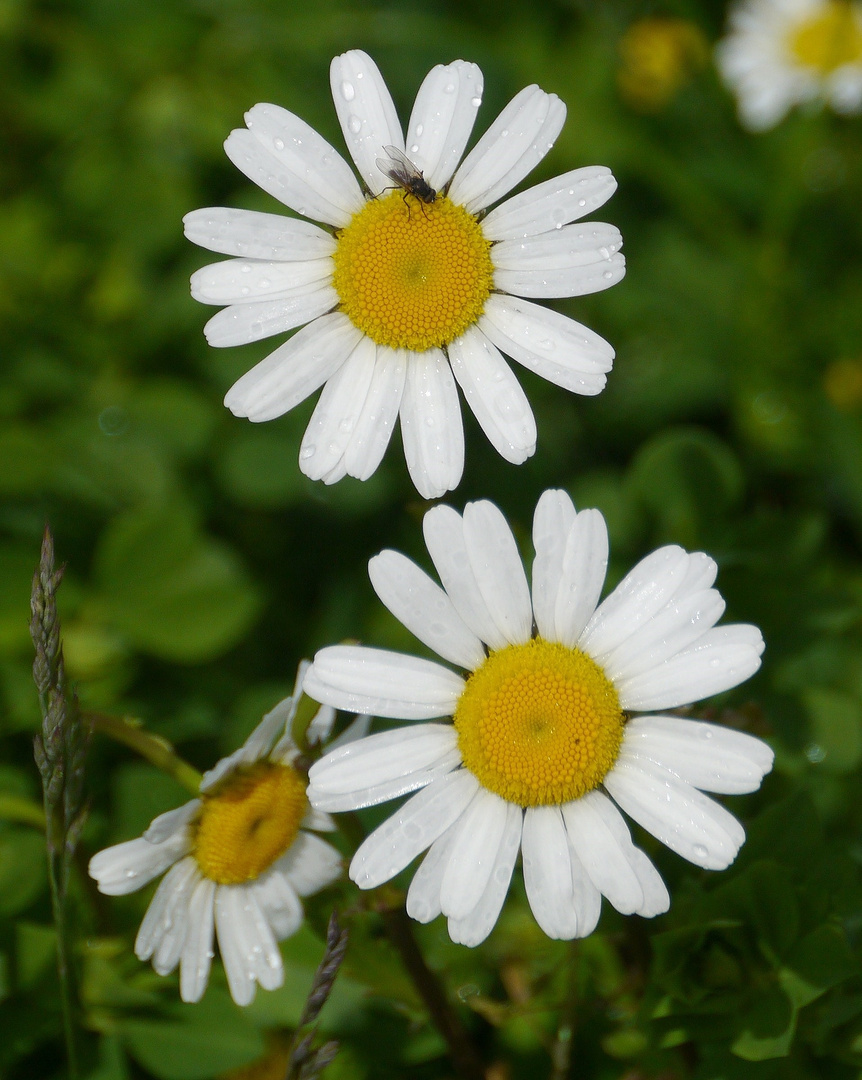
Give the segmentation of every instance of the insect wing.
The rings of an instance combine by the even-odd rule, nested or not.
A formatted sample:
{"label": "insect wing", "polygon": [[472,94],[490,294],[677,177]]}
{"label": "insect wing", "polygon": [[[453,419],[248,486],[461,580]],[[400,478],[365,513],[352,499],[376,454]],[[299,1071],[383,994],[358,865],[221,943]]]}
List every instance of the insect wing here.
{"label": "insect wing", "polygon": [[387,145],[382,148],[387,156],[376,159],[376,165],[381,172],[396,184],[410,190],[415,183],[423,180],[422,174],[404,153],[393,145]]}

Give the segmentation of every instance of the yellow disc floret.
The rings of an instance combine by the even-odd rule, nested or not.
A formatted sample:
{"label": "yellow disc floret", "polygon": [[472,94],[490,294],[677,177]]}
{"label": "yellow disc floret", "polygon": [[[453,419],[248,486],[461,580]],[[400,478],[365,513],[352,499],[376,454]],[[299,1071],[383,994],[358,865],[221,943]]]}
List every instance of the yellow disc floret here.
{"label": "yellow disc floret", "polygon": [[615,689],[596,663],[583,652],[538,638],[522,645],[514,645],[494,652],[470,675],[453,716],[463,763],[487,789],[520,806],[558,805],[576,799],[597,787],[616,760],[623,734],[623,716]]}
{"label": "yellow disc floret", "polygon": [[827,76],[844,65],[862,63],[862,20],[854,6],[841,0],[831,0],[813,17],[796,26],[790,36],[790,49],[794,56],[803,66],[815,69],[821,76]]}
{"label": "yellow disc floret", "polygon": [[202,794],[202,808],[195,827],[193,854],[203,875],[220,884],[237,884],[257,878],[293,844],[307,807],[306,783],[291,766],[270,762],[260,762],[236,770],[211,791]]}
{"label": "yellow disc floret", "polygon": [[442,194],[429,204],[399,190],[368,201],[337,238],[333,284],[340,299],[340,308],[356,326],[378,344],[418,351],[449,344],[479,318],[494,283],[489,243],[475,217]]}

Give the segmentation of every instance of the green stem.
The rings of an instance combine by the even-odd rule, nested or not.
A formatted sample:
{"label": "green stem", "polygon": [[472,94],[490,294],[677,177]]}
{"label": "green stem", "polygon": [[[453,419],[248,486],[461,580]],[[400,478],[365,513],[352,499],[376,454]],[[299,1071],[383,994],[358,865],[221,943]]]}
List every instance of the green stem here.
{"label": "green stem", "polygon": [[9,795],[0,795],[0,820],[9,821],[33,826],[41,830],[45,829],[45,817],[44,810],[37,804],[21,796]]}
{"label": "green stem", "polygon": [[51,813],[46,797],[45,806],[45,819],[53,835],[48,844],[48,870],[53,916],[57,933],[57,964],[69,1080],[78,1080],[79,1075],[75,1021],[75,997],[71,962],[66,899],[68,870],[61,827]]}
{"label": "green stem", "polygon": [[484,1080],[485,1074],[484,1066],[463,1025],[451,1005],[436,974],[428,967],[416,941],[410,920],[403,907],[383,909],[381,913],[388,937],[399,953],[404,967],[414,984],[428,1011],[435,1026],[447,1044],[451,1061],[456,1071],[463,1080]]}
{"label": "green stem", "polygon": [[176,780],[194,795],[198,795],[202,776],[198,771],[178,756],[172,745],[166,740],[143,729],[138,721],[130,717],[118,717],[97,713],[86,713],[85,718],[92,724],[93,729],[129,747]]}
{"label": "green stem", "polygon": [[579,958],[578,940],[573,940],[570,944],[570,956],[568,970],[568,984],[567,993],[551,1053],[552,1069],[549,1080],[565,1080],[570,1075],[571,1059],[574,1037],[577,1029]]}

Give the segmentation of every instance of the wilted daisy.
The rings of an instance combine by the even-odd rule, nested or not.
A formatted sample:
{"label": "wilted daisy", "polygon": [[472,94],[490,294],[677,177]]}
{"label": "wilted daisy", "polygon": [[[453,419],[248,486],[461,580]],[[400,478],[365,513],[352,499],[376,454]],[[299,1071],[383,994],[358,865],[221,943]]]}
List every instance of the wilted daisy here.
{"label": "wilted daisy", "polygon": [[267,714],[240,750],[223,759],[202,777],[200,797],[157,817],[141,837],[106,849],[91,858],[89,871],[103,894],[130,894],[168,870],[155,893],[136,937],[135,952],[140,960],[150,960],[158,974],[167,975],[180,965],[180,990],[183,1001],[197,1002],[205,992],[211,964],[214,930],[232,996],[240,1006],[253,1000],[257,983],[269,990],[281,985],[285,976],[277,942],[295,933],[304,917],[300,898],[322,889],[341,875],[341,856],[331,845],[306,830],[332,831],[331,818],[308,807],[305,779],[291,765],[299,752],[287,733],[295,711],[298,693]]}
{"label": "wilted daisy", "polygon": [[615,353],[607,342],[577,322],[531,301],[585,294],[610,287],[625,273],[618,229],[604,223],[575,223],[608,200],[617,184],[607,167],[576,169],[522,192],[487,212],[543,159],[562,129],[566,110],[559,98],[532,84],[514,97],[462,162],[482,96],[483,78],[477,65],[461,61],[433,68],[421,85],[404,137],[388,88],[370,56],[355,49],[332,60],[331,83],[336,112],[360,179],[335,149],[301,119],[277,105],[257,104],[245,116],[247,128],[231,132],[224,146],[234,164],[265,191],[308,220],[213,207],[186,216],[186,234],[195,244],[236,257],[205,267],[192,276],[192,294],[203,303],[229,305],[205,326],[210,345],[227,346],[247,343],[304,326],[230,388],[224,402],[235,414],[260,422],[280,416],[325,384],[300,448],[300,467],[308,476],[331,484],[347,474],[365,480],[377,469],[399,415],[407,466],[419,493],[431,499],[456,486],[463,471],[463,431],[456,383],[491,442],[507,460],[520,464],[536,450],[536,426],[528,400],[502,354],[569,390],[593,396],[602,390]]}
{"label": "wilted daisy", "polygon": [[675,716],[641,714],[675,708],[736,686],[758,669],[764,642],[756,626],[715,626],[726,605],[713,586],[717,566],[707,555],[667,545],[642,560],[600,604],[608,551],[605,521],[596,509],[577,512],[565,492],[547,491],[537,505],[532,529],[536,553],[530,590],[512,532],[491,502],[468,503],[462,517],[447,506],[436,506],[423,519],[426,544],[443,585],[442,589],[405,556],[386,550],[370,561],[370,578],[383,603],[415,636],[468,676],[428,660],[371,648],[338,645],[318,652],[303,685],[311,697],[335,705],[413,721],[453,716],[453,723],[421,723],[366,738],[328,754],[310,770],[309,799],[319,810],[342,811],[372,805],[422,788],[363,842],[351,862],[350,877],[365,889],[384,883],[430,847],[409,888],[406,910],[421,923],[445,914],[452,940],[475,946],[495,926],[520,848],[528,902],[547,935],[564,939],[590,934],[598,920],[602,894],[619,912],[653,916],[668,909],[668,892],[648,857],[634,845],[620,809],[671,849],[704,869],[723,869],[733,861],[745,837],[740,823],[703,791],[734,793],[754,791],[772,765],[772,750],[754,737],[724,727]]}
{"label": "wilted daisy", "polygon": [[841,0],[748,0],[731,10],[729,33],[717,48],[718,65],[727,84],[737,95],[741,121],[752,130],[764,130],[777,124],[794,105],[817,99],[823,100],[839,113],[854,113],[862,110],[862,5]]}

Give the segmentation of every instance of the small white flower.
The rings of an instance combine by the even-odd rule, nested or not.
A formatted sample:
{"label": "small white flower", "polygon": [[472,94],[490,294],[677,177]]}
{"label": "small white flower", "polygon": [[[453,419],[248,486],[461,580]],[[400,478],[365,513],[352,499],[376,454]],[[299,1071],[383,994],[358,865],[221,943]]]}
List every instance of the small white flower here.
{"label": "small white flower", "polygon": [[[166,976],[180,964],[180,990],[183,1001],[194,1002],[201,998],[208,982],[215,932],[232,996],[239,1006],[251,1003],[258,983],[267,990],[281,986],[285,975],[277,942],[295,933],[304,917],[300,897],[315,893],[341,876],[341,856],[331,845],[306,830],[331,831],[334,827],[328,815],[308,807],[305,779],[291,766],[298,752],[288,733],[299,691],[267,714],[240,750],[218,762],[201,780],[200,797],[156,818],[141,837],[106,849],[93,856],[88,869],[103,894],[130,894],[168,870],[155,893],[136,937],[135,952],[140,960],[151,960],[156,972]],[[323,708],[316,719],[318,732],[331,725],[333,710]]]}
{"label": "small white flower", "polygon": [[415,721],[452,716],[454,724],[422,723],[365,738],[328,754],[310,769],[309,800],[318,809],[345,812],[420,790],[363,842],[351,862],[350,877],[367,889],[392,878],[430,847],[407,892],[407,912],[422,923],[444,913],[452,940],[475,946],[489,934],[499,916],[519,849],[530,906],[547,935],[563,939],[589,935],[598,921],[602,894],[619,912],[653,916],[668,909],[669,895],[653,864],[634,844],[618,807],[671,849],[702,868],[723,869],[733,861],[745,837],[742,825],[704,792],[737,793],[756,790],[774,760],[771,748],[748,734],[676,716],[635,714],[675,708],[734,687],[757,671],[764,641],[752,625],[715,626],[726,605],[712,585],[718,568],[707,555],[668,545],[642,560],[600,604],[609,547],[604,519],[596,509],[577,512],[565,492],[546,491],[537,505],[533,525],[534,557],[531,591],[513,536],[499,510],[488,501],[468,504],[462,517],[446,505],[433,508],[424,517],[425,539],[443,589],[406,557],[388,549],[370,560],[370,577],[380,599],[413,634],[468,677],[428,660],[371,648],[336,646],[319,651],[304,681],[305,693],[332,705]]}
{"label": "small white flower", "polygon": [[457,486],[463,470],[464,444],[457,384],[493,446],[510,462],[521,463],[536,451],[536,425],[528,401],[502,353],[569,391],[593,396],[602,390],[615,353],[608,343],[584,326],[531,300],[582,295],[610,287],[625,274],[619,230],[609,224],[579,221],[610,198],[617,184],[607,167],[580,168],[526,190],[487,212],[542,160],[560,133],[567,109],[557,96],[532,85],[518,93],[462,162],[484,89],[479,67],[461,60],[433,68],[420,87],[405,136],[382,76],[370,57],[355,49],[332,60],[331,83],[336,112],[361,181],[334,148],[297,116],[273,104],[256,104],[246,115],[247,129],[234,130],[225,143],[226,154],[249,178],[296,213],[323,224],[254,212],[213,207],[185,216],[186,235],[196,244],[235,257],[206,267],[192,276],[192,294],[203,303],[229,305],[208,322],[205,333],[214,347],[242,344],[304,327],[235,383],[224,400],[230,410],[253,421],[273,420],[324,385],[300,449],[300,468],[308,476],[331,484],[345,475],[366,479],[376,470],[399,417],[408,470],[420,494],[432,499]]}
{"label": "small white flower", "polygon": [[757,131],[768,129],[778,123],[793,106],[816,99],[822,99],[838,113],[854,113],[862,110],[862,5],[841,0],[746,0],[731,9],[729,34],[717,46],[717,61],[724,80],[737,96],[740,118],[745,127]]}

